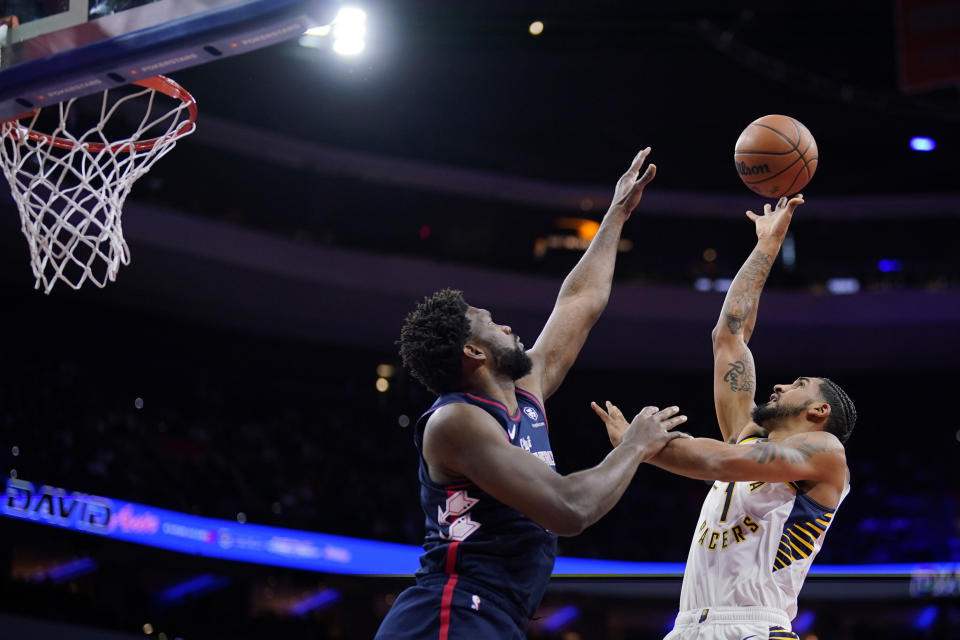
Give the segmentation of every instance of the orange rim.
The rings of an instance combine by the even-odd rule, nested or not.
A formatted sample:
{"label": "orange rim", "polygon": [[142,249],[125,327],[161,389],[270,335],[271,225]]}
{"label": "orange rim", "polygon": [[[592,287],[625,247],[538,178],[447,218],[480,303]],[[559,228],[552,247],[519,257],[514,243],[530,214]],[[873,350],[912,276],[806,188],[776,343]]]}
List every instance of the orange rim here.
{"label": "orange rim", "polygon": [[[188,118],[179,124],[174,131],[166,135],[155,138],[134,143],[119,143],[112,145],[105,143],[81,143],[87,150],[96,153],[109,147],[111,151],[142,151],[151,149],[159,142],[177,138],[189,132],[194,126],[198,113],[195,98],[180,85],[171,79],[164,76],[159,75],[154,77],[135,81],[134,84],[154,90],[182,102],[188,110]],[[30,129],[26,127],[26,136],[31,140],[67,150],[74,148],[78,143],[67,139],[49,135]],[[4,122],[14,122],[33,116],[39,112],[40,107],[9,119]]]}

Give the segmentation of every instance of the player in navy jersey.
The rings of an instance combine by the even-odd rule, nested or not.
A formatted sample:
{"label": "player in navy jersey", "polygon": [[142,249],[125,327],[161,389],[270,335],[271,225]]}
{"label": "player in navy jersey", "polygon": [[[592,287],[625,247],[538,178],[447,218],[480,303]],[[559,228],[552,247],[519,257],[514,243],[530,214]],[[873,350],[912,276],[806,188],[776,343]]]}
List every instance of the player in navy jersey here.
{"label": "player in navy jersey", "polygon": [[[747,345],[755,326],[760,294],[802,195],[781,199],[775,208],[765,204],[763,216],[746,212],[755,225],[758,243],[730,286],[713,335],[715,405],[723,442],[707,438],[684,439],[669,443],[650,463],[682,475],[713,481],[701,510],[689,550],[681,593],[680,613],[668,640],[740,640],[744,638],[797,639],[790,625],[797,612],[797,597],[815,556],[821,550],[834,515],[850,488],[844,445],[856,422],[856,409],[847,394],[829,378],[799,377],[793,383],[776,385],[768,401],[756,406],[754,399],[756,375],[753,356]],[[616,446],[618,434],[629,426],[619,409],[608,403],[606,412],[594,404]]]}
{"label": "player in navy jersey", "polygon": [[416,424],[415,443],[420,454],[420,499],[426,518],[426,538],[416,585],[401,593],[380,627],[377,639],[523,639],[526,624],[539,605],[554,564],[557,535],[574,536],[608,512],[621,497],[640,464],[657,453],[675,434],[668,431],[685,420],[677,408],[646,407],[615,449],[597,466],[565,476],[555,472],[543,402],[557,390],[608,300],[621,230],[657,170],[652,163],[639,175],[650,148],[641,151],[616,186],[613,202],[583,257],[565,279],[555,305],[539,338],[528,352],[509,326],[495,322],[489,311],[469,306],[460,292],[447,289],[429,296],[409,314],[401,332],[400,353],[409,372],[440,397]]}

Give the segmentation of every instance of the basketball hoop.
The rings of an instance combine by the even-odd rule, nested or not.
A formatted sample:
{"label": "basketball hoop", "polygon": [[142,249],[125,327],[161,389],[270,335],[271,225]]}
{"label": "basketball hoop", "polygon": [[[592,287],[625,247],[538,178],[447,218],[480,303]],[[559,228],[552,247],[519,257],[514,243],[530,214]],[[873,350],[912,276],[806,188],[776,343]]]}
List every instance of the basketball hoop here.
{"label": "basketball hoop", "polygon": [[[88,279],[100,288],[115,280],[120,264],[130,264],[130,253],[121,230],[121,208],[134,182],[148,171],[157,160],[173,149],[178,139],[195,131],[196,100],[176,82],[158,75],[123,88],[106,90],[93,102],[100,102],[93,117],[83,115],[75,98],[43,109],[37,109],[0,123],[0,162],[21,216],[21,229],[28,241],[35,287],[48,294],[59,278],[76,290]],[[76,121],[85,117],[98,123],[76,135]]]}

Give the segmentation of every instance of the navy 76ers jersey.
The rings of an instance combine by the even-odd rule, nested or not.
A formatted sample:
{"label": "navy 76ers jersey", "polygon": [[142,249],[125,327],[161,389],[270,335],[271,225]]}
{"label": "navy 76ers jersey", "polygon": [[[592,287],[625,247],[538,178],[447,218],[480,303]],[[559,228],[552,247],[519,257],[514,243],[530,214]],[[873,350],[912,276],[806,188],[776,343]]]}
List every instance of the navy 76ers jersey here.
{"label": "navy 76ers jersey", "polygon": [[556,550],[556,536],[514,509],[496,500],[471,482],[442,487],[431,480],[422,453],[423,430],[430,415],[444,405],[457,402],[470,404],[482,408],[499,423],[510,443],[523,449],[555,470],[548,434],[547,418],[538,400],[530,393],[517,388],[518,409],[515,415],[509,415],[506,407],[499,402],[469,393],[450,393],[441,395],[434,404],[417,422],[414,441],[420,454],[419,479],[421,484],[420,499],[426,518],[425,553],[420,557],[421,567],[417,573],[418,578],[436,574],[463,578],[503,596],[524,618],[532,617],[540,603],[554,565]]}

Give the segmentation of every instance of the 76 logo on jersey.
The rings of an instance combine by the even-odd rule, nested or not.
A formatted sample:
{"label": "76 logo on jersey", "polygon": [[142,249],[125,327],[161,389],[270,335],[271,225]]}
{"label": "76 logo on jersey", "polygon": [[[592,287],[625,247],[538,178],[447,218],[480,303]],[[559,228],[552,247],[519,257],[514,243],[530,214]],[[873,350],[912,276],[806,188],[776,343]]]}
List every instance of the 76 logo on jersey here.
{"label": "76 logo on jersey", "polygon": [[[479,500],[469,497],[465,490],[461,490],[447,496],[446,505],[446,510],[442,510],[438,505],[438,524],[449,526],[446,534],[441,530],[440,535],[444,540],[463,541],[481,527],[481,523],[472,520],[469,511]],[[455,519],[451,522],[450,517]]]}

